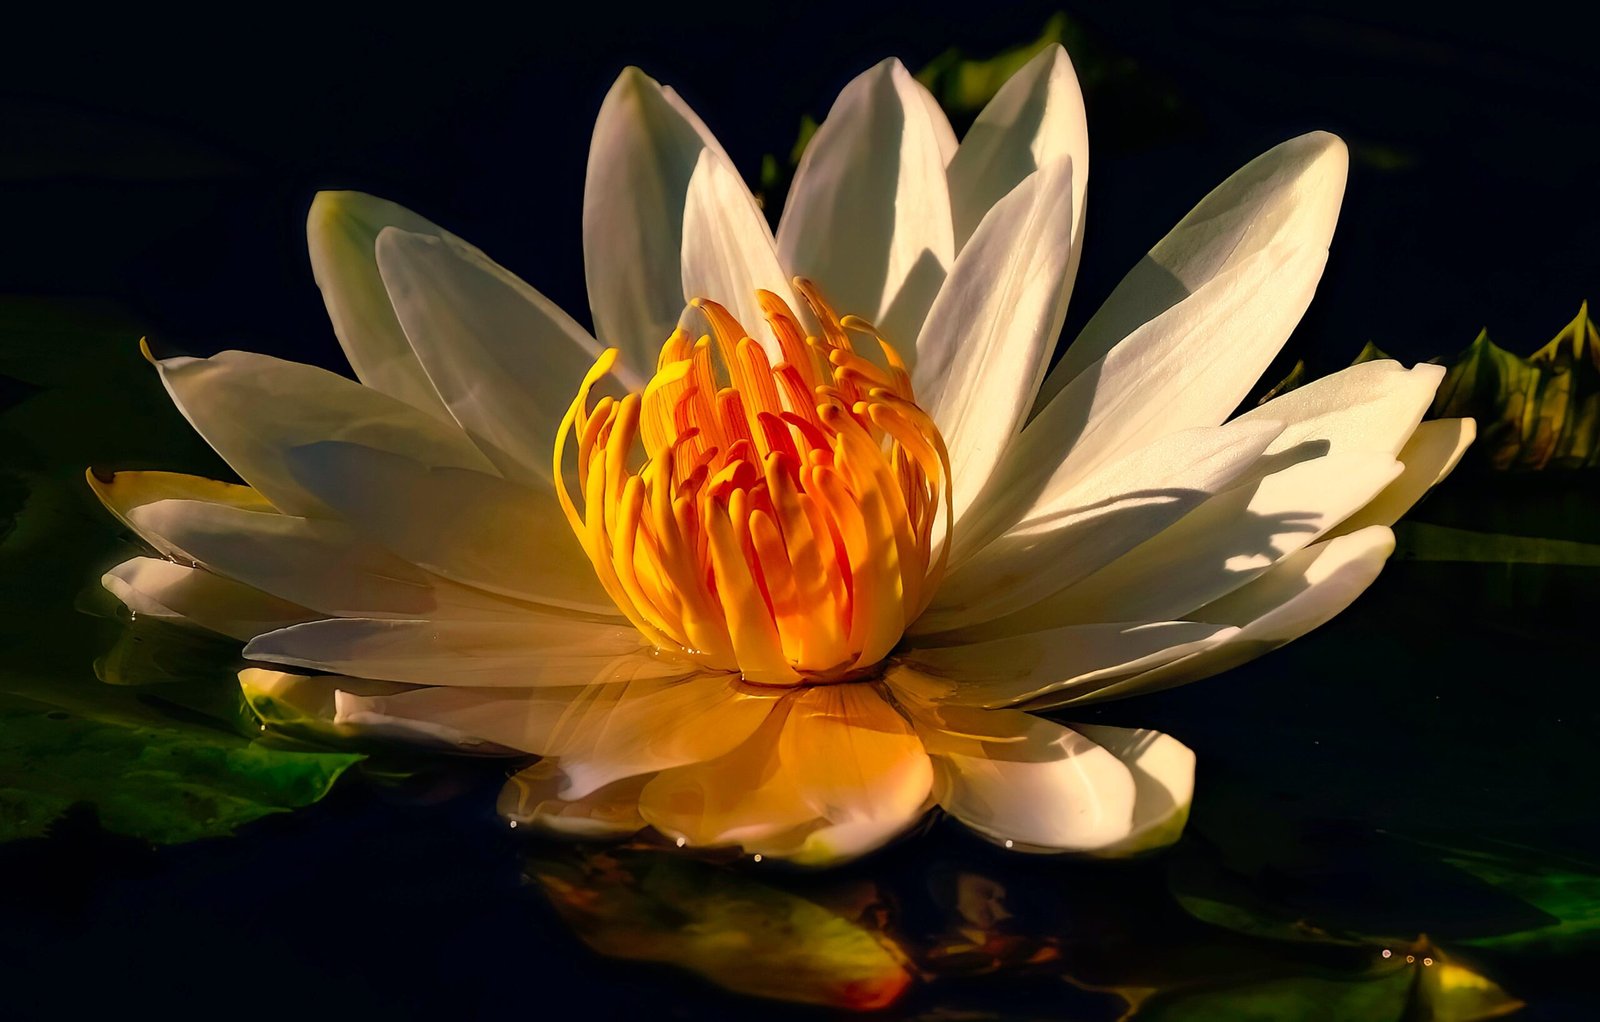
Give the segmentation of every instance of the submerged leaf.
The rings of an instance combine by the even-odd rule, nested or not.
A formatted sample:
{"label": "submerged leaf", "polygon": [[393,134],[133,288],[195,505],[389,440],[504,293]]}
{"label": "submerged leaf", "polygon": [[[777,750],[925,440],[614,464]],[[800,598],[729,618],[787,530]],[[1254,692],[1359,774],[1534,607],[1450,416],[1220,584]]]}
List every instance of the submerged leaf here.
{"label": "submerged leaf", "polygon": [[897,1000],[911,982],[902,954],[883,937],[837,913],[791,893],[708,864],[671,856],[623,852],[584,854],[575,859],[531,858],[528,871],[583,942],[601,954],[625,959],[666,963],[692,971],[731,991],[777,1000],[859,1010],[881,1008]]}
{"label": "submerged leaf", "polygon": [[1470,939],[1463,942],[1479,947],[1543,954],[1572,952],[1600,945],[1600,866],[1584,863],[1508,846],[1490,851],[1473,849],[1445,853],[1442,859],[1545,913],[1548,922],[1519,930]]}
{"label": "submerged leaf", "polygon": [[1202,1020],[1229,1020],[1233,1022],[1271,1022],[1282,1019],[1330,1020],[1360,1019],[1372,1022],[1423,1020],[1431,1022],[1476,1022],[1508,1015],[1524,1006],[1489,980],[1463,965],[1446,959],[1438,949],[1420,947],[1404,954],[1394,951],[1378,956],[1369,971],[1352,977],[1323,974],[1280,976],[1252,983],[1178,992],[1172,995],[1157,995],[1144,1002],[1132,1017],[1151,1022],[1198,1022]]}

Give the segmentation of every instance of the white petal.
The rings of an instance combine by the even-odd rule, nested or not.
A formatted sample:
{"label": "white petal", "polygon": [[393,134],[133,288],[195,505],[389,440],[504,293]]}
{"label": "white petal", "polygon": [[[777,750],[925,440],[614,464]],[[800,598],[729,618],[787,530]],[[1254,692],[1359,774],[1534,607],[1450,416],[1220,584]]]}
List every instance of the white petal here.
{"label": "white petal", "polygon": [[1116,699],[1175,686],[1212,676],[1262,655],[1327,622],[1351,604],[1371,584],[1394,549],[1393,533],[1383,526],[1375,526],[1313,545],[1284,559],[1263,575],[1220,600],[1196,611],[1196,616],[1241,625],[1240,630],[1220,645],[1093,691],[1081,691],[1060,699],[1047,698],[1032,708]]}
{"label": "white petal", "polygon": [[[466,243],[387,228],[377,238],[377,261],[396,313],[425,371],[457,422],[505,477],[527,484],[550,484],[551,453],[557,429],[580,383],[602,350],[589,335],[543,295]],[[643,382],[629,374],[623,385],[636,388]]]}
{"label": "white petal", "polygon": [[484,473],[453,467],[432,468],[403,456],[355,444],[331,442],[308,445],[291,452],[288,459],[297,480],[365,536],[369,536],[407,560],[445,578],[506,597],[616,618],[616,608],[599,584],[592,567],[552,495],[517,485]]}
{"label": "white petal", "polygon": [[1083,580],[1009,618],[983,627],[999,635],[1082,621],[1174,620],[1252,580],[1280,559],[1308,545],[1369,500],[1400,473],[1400,465],[1385,454],[1339,454],[1304,462],[1215,496],[1179,522]]}
{"label": "white petal", "polygon": [[776,235],[780,261],[789,273],[815,279],[834,307],[873,321],[891,341],[909,348],[955,256],[942,143],[951,135],[949,125],[926,90],[892,57],[855,78],[844,89],[805,150],[791,187]]}
{"label": "white petal", "polygon": [[387,696],[414,689],[412,685],[326,674],[310,675],[248,667],[237,674],[242,694],[251,711],[270,729],[324,744],[335,744],[372,739],[413,745],[421,743],[443,752],[480,756],[520,756],[520,752],[469,736],[440,732],[423,737],[412,727],[393,727],[378,719],[340,719],[338,709],[341,698]]}
{"label": "white petal", "polygon": [[1254,159],[1211,192],[1131,270],[1086,326],[1044,383],[1036,408],[1040,408],[1132,332],[1204,287],[1207,283],[1280,244],[1326,251],[1333,232],[1343,195],[1348,166],[1347,148],[1337,136],[1315,131],[1283,143]]}
{"label": "white petal", "polygon": [[1075,625],[995,640],[938,647],[911,647],[901,654],[885,679],[895,689],[905,688],[924,701],[988,707],[1013,705],[1059,691],[1139,673],[1222,642],[1236,630],[1229,626],[1186,621]]}
{"label": "white petal", "polygon": [[913,709],[913,720],[939,770],[938,800],[941,806],[967,826],[992,841],[1020,851],[1096,851],[1126,840],[1132,831],[1136,796],[1135,780],[1123,762],[1085,736],[1044,719],[1015,710],[983,710],[941,706],[937,710]]}
{"label": "white petal", "polygon": [[1007,81],[984,108],[965,135],[948,169],[951,204],[958,247],[964,245],[988,210],[1027,175],[1062,158],[1070,158],[1073,168],[1073,251],[1069,272],[1076,268],[1083,237],[1083,214],[1089,170],[1086,119],[1081,91],[1070,59],[1062,46],[1054,45],[1036,55]]}
{"label": "white petal", "polygon": [[693,664],[657,657],[634,629],[529,613],[511,621],[405,620],[353,618],[334,618],[300,624],[256,637],[244,650],[247,657],[332,673],[426,685],[529,688],[543,686],[570,686],[686,675],[696,669]]}
{"label": "white petal", "polygon": [[514,608],[502,601],[436,580],[378,545],[361,541],[342,523],[188,500],[166,500],[143,505],[129,512],[128,521],[143,536],[181,560],[323,614],[366,616],[422,617],[472,615],[490,617],[510,613]]}
{"label": "white petal", "polygon": [[169,393],[189,422],[240,476],[285,513],[327,518],[332,511],[295,481],[284,460],[288,450],[317,441],[343,440],[404,454],[430,465],[460,467],[493,473],[493,467],[453,422],[446,424],[394,398],[321,369],[246,352],[226,351],[206,359],[179,357],[154,362]]}
{"label": "white petal", "polygon": [[1021,427],[1052,350],[1064,316],[1070,283],[1065,271],[1070,253],[1072,167],[1064,159],[1034,174],[993,207],[957,259],[918,337],[914,384],[920,403],[929,409],[949,448],[957,525],[990,476],[1003,452]]}
{"label": "white petal", "polygon": [[140,557],[120,563],[101,577],[102,585],[134,613],[180,624],[190,624],[237,639],[247,640],[261,633],[316,618],[318,613],[209,572],[160,559]]}
{"label": "white petal", "polygon": [[1168,434],[1193,427],[1218,425],[1234,410],[1281,347],[1309,303],[1327,255],[1324,249],[1273,247],[1210,280],[1198,292],[1142,326],[1066,387],[1029,423],[983,497],[981,520],[973,526],[986,535],[1020,502],[1059,491],[1118,458]]}
{"label": "white petal", "polygon": [[772,693],[752,690],[729,675],[697,675],[684,678],[639,680],[565,688],[512,689],[434,688],[374,699],[341,699],[341,718],[359,714],[401,725],[407,722],[426,731],[471,735],[508,747],[557,758],[566,782],[560,793],[564,799],[580,799],[620,779],[715,760],[741,744],[763,724],[778,700]]}
{"label": "white petal", "polygon": [[308,244],[314,277],[322,291],[334,331],[361,383],[448,422],[450,416],[421,368],[394,313],[378,270],[374,256],[376,236],[387,226],[430,235],[447,236],[447,232],[397,204],[357,192],[318,192],[310,209],[307,226]]}
{"label": "white petal", "polygon": [[1131,833],[1121,841],[1097,851],[1098,856],[1113,857],[1134,854],[1173,844],[1180,836],[1188,817],[1193,795],[1196,757],[1193,751],[1168,735],[1150,729],[1131,729],[1073,723],[1070,727],[1120,759],[1129,769],[1135,782],[1136,796]]}
{"label": "white petal", "polygon": [[579,799],[565,799],[559,794],[569,783],[556,760],[545,759],[515,774],[504,786],[499,797],[498,812],[514,826],[524,826],[545,834],[589,840],[623,838],[635,833],[647,825],[638,812],[639,794],[654,774],[644,774],[625,778],[607,785]]}
{"label": "white petal", "polygon": [[1314,445],[1315,453],[1367,451],[1397,455],[1430,405],[1445,371],[1440,365],[1420,364],[1408,369],[1391,360],[1377,360],[1350,367],[1314,381],[1240,415],[1240,421],[1278,421],[1286,427],[1266,453],[1290,452],[1304,445]]}
{"label": "white petal", "polygon": [[[275,512],[274,506],[252,487],[177,473],[158,471],[124,471],[101,476],[92,468],[86,471],[87,482],[105,508],[128,528],[134,528],[127,515],[137,507],[167,499],[189,499],[222,504],[254,511]],[[165,556],[173,556],[174,551],[161,545],[159,537],[146,537]]]}
{"label": "white petal", "polygon": [[1259,457],[1281,430],[1280,424],[1264,422],[1235,423],[1217,427],[1188,430],[1166,436],[1115,462],[1059,494],[1044,493],[1016,525],[964,561],[958,535],[955,568],[940,587],[929,609],[912,628],[921,633],[944,631],[1004,615],[1035,602],[1097,570],[1179,520],[1210,497],[1232,485],[1255,466]]}
{"label": "white petal", "polygon": [[[780,265],[771,232],[744,183],[723,155],[708,150],[702,152],[689,186],[684,215],[682,261],[682,293],[685,299],[708,298],[726,306],[753,339],[761,343],[774,364],[782,360],[782,351],[764,317],[756,295],[758,289],[773,292],[793,309],[797,304],[787,275]],[[684,309],[683,321],[697,332],[703,332],[699,312]]]}
{"label": "white petal", "polygon": [[597,119],[589,152],[583,207],[584,262],[596,334],[603,344],[621,349],[620,364],[645,375],[653,372],[660,347],[676,325],[684,304],[681,263],[685,204],[690,179],[702,150],[723,151],[701,121],[671,89],[664,88],[635,67],[625,68],[606,96]]}
{"label": "white petal", "polygon": [[1430,421],[1420,424],[1398,456],[1404,468],[1400,476],[1370,502],[1330,532],[1330,536],[1345,535],[1373,525],[1391,526],[1433,487],[1452,471],[1476,435],[1474,419],[1459,418]]}

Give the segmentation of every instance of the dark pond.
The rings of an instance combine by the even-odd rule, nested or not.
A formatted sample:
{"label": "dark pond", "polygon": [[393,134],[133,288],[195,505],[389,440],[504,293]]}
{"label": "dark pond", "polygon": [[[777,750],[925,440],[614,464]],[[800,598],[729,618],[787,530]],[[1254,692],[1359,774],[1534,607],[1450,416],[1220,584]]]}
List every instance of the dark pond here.
{"label": "dark pond", "polygon": [[[0,814],[0,965],[6,1018],[150,1013],[174,1017],[803,1017],[888,1003],[887,1016],[938,1019],[1432,1019],[1596,1017],[1592,964],[1600,939],[1600,849],[1595,758],[1600,484],[1592,474],[1460,472],[1416,510],[1386,573],[1348,613],[1307,638],[1216,680],[1079,713],[1076,719],[1165,730],[1199,754],[1198,794],[1184,841],[1147,862],[1100,864],[1006,855],[939,821],[857,865],[829,874],[525,840],[493,815],[500,765],[337,754],[260,729],[236,694],[234,648],[118,616],[93,579],[131,549],[81,483],[88,463],[224,472],[171,408],[132,343],[143,333],[199,354],[234,346],[332,365],[338,355],[303,255],[302,214],[317,187],[360,187],[415,207],[486,248],[571,310],[584,308],[578,212],[589,128],[601,96],[622,64],[639,63],[686,95],[754,181],[765,153],[778,154],[775,193],[802,114],[820,115],[848,77],[891,52],[922,68],[953,45],[978,58],[1038,36],[1053,4],[927,8],[913,18],[811,5],[726,12],[672,6],[413,21],[326,15],[233,27],[139,20],[47,27],[0,69],[0,223],[0,558]],[[1483,327],[1521,354],[1551,337],[1599,283],[1594,29],[1523,7],[1488,20],[1380,5],[1085,5],[1066,27],[1087,92],[1095,166],[1087,253],[1068,334],[1145,248],[1213,184],[1268,144],[1318,126],[1351,142],[1352,180],[1327,275],[1276,376],[1303,358],[1315,375],[1345,365],[1368,340],[1409,361],[1456,353]],[[1520,538],[1487,546],[1462,532]]]}

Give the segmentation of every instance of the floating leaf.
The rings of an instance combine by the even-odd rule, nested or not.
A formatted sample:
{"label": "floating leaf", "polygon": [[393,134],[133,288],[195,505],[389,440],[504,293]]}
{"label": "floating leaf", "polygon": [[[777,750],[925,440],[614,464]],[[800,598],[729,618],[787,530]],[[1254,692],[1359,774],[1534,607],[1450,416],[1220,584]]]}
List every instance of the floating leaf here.
{"label": "floating leaf", "polygon": [[1462,964],[1447,960],[1438,949],[1418,949],[1403,955],[1392,951],[1389,958],[1377,957],[1369,970],[1357,976],[1314,974],[1275,977],[1251,983],[1154,995],[1140,1005],[1133,1018],[1146,1022],[1200,1022],[1204,1020],[1235,1022],[1275,1022],[1282,1019],[1329,1020],[1361,1019],[1370,1022],[1425,1020],[1432,1022],[1477,1022],[1510,1014],[1524,1006],[1497,985]]}
{"label": "floating leaf", "polygon": [[726,869],[676,856],[622,851],[561,858],[534,857],[527,870],[582,941],[600,954],[626,959],[667,963],[693,972],[730,991],[766,998],[856,1010],[879,1009],[897,1000],[912,981],[901,952],[880,935],[809,900]]}
{"label": "floating leaf", "polygon": [[286,748],[260,740],[260,727],[245,707],[237,684],[238,646],[150,621],[130,622],[112,613],[116,603],[97,584],[105,567],[138,551],[111,515],[104,513],[83,483],[83,467],[95,461],[121,466],[167,459],[210,476],[228,472],[183,420],[138,352],[138,332],[111,312],[40,301],[12,301],[0,311],[0,376],[15,399],[0,414],[0,448],[7,451],[11,470],[0,483],[0,611],[8,624],[0,643],[0,840],[39,835],[69,806],[89,804],[104,828],[162,844],[221,835],[252,819],[315,802],[360,755]]}
{"label": "floating leaf", "polygon": [[1533,953],[1573,953],[1600,945],[1600,865],[1547,855],[1532,850],[1503,845],[1492,850],[1462,849],[1445,853],[1443,860],[1518,898],[1547,915],[1547,923],[1510,932],[1465,940],[1473,946]]}
{"label": "floating leaf", "polygon": [[43,835],[55,819],[71,805],[90,801],[105,829],[159,843],[173,843],[226,834],[246,822],[319,800],[343,771],[362,757],[351,754],[278,750],[230,734],[180,726],[139,726],[89,719],[43,706],[8,700],[0,706],[0,841]]}

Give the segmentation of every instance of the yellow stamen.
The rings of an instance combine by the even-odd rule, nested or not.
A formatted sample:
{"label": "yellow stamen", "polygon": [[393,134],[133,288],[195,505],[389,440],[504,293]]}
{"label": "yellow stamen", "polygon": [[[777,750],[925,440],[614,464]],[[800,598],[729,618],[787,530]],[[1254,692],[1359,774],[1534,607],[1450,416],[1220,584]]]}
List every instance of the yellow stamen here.
{"label": "yellow stamen", "polygon": [[[796,313],[769,291],[756,294],[785,359],[775,365],[726,308],[705,298],[690,303],[705,316],[709,333],[695,341],[680,327],[663,343],[654,377],[640,393],[590,402],[590,394],[615,363],[616,351],[606,350],[585,377],[555,439],[554,462],[560,502],[602,583],[623,614],[657,647],[760,684],[826,683],[863,676],[888,654],[930,597],[945,569],[951,514],[948,453],[930,417],[916,405],[905,363],[868,322],[834,313],[812,283],[795,282],[821,329],[821,337],[804,335]],[[577,439],[576,471],[582,514],[568,489],[568,436]],[[850,335],[871,336],[883,352],[883,366],[857,353]],[[937,523],[944,528],[934,557]]]}

